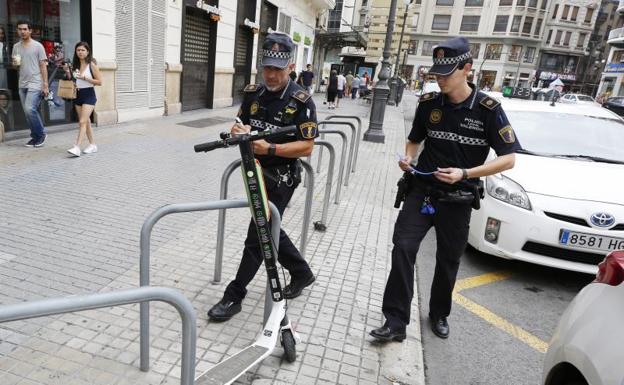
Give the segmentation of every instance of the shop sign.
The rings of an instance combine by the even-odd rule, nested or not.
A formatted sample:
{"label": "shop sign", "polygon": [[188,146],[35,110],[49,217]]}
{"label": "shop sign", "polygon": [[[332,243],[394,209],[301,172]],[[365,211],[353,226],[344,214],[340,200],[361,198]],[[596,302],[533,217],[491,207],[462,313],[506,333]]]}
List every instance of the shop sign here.
{"label": "shop sign", "polygon": [[202,0],[198,0],[196,4],[196,7],[201,9],[209,13],[211,20],[215,21],[219,21],[220,19],[220,9],[217,7],[207,4]]}
{"label": "shop sign", "polygon": [[542,71],[540,74],[539,79],[549,81],[554,80],[558,78],[562,80],[569,81],[576,81],[576,76],[573,74],[558,74],[558,73]]}
{"label": "shop sign", "polygon": [[604,72],[624,72],[624,63],[607,63],[605,67]]}
{"label": "shop sign", "polygon": [[258,33],[260,28],[259,23],[250,21],[248,18],[245,18],[244,22],[243,24],[248,27],[252,29],[253,33],[256,34]]}

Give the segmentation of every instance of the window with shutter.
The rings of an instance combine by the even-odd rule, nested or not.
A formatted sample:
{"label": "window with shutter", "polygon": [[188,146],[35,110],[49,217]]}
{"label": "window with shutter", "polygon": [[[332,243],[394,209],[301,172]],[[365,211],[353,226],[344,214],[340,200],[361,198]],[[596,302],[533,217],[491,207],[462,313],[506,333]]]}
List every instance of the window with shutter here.
{"label": "window with shutter", "polygon": [[164,10],[166,5],[166,0],[152,0],[151,24],[150,28],[151,34],[151,42],[150,46],[151,50],[150,56],[151,60],[150,65],[150,100],[149,107],[154,108],[163,107],[165,98],[165,68],[166,16],[164,12],[157,12],[161,9]]}

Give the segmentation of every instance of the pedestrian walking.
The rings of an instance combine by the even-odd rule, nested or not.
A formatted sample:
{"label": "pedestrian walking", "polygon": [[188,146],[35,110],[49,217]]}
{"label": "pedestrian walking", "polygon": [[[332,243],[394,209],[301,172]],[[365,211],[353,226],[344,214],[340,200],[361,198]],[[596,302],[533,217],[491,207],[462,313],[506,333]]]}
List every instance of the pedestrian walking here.
{"label": "pedestrian walking", "polygon": [[313,93],[313,89],[312,85],[313,85],[314,74],[312,70],[312,65],[307,63],[306,70],[303,70],[300,74],[300,80],[301,78],[302,85],[307,92],[308,94],[312,95]]}
{"label": "pedestrian walking", "polygon": [[47,58],[43,45],[32,38],[32,24],[28,21],[22,20],[17,22],[17,32],[21,40],[14,44],[12,52],[12,62],[13,66],[19,69],[19,96],[26,119],[31,132],[31,138],[26,144],[27,147],[41,147],[44,145],[47,135],[42,119],[39,113],[39,107],[41,102],[49,93],[48,85]]}
{"label": "pedestrian walking", "polygon": [[2,122],[3,126],[5,132],[13,129],[14,125],[14,120],[13,111],[10,94],[8,90],[2,89],[0,91],[0,121]]}
{"label": "pedestrian walking", "polygon": [[[79,121],[79,131],[74,146],[66,151],[75,157],[79,157],[82,153],[87,154],[91,154],[98,151],[97,145],[95,144],[93,131],[90,119],[96,105],[97,99],[94,87],[102,85],[102,78],[98,67],[95,60],[92,56],[90,47],[87,42],[78,42],[75,47],[72,65],[74,72],[70,72],[69,66],[65,63],[63,67],[66,72],[66,77],[75,80],[77,91],[77,96],[73,102]],[[82,151],[80,147],[86,135],[89,145]]]}
{"label": "pedestrian walking", "polygon": [[346,81],[345,94],[347,98],[351,95],[352,85],[352,84],[354,77],[351,71],[350,70],[346,76],[345,75]]}
{"label": "pedestrian walking", "polygon": [[10,64],[9,55],[9,51],[7,43],[7,39],[5,30],[4,26],[0,26],[0,89],[8,89],[7,69]]}
{"label": "pedestrian walking", "polygon": [[[248,133],[252,130],[262,131],[269,127],[296,125],[299,129],[296,136],[286,135],[271,141],[259,140],[253,142],[254,152],[263,169],[268,199],[276,206],[282,216],[296,188],[301,181],[301,163],[298,158],[310,155],[313,149],[314,140],[318,135],[315,105],[310,95],[294,82],[289,80],[289,70],[293,68],[292,57],[295,46],[289,35],[275,32],[267,36],[263,45],[262,58],[264,85],[249,85],[244,89],[245,97],[238,115],[243,124],[235,124],[231,130],[232,134]],[[241,310],[241,304],[247,293],[247,287],[263,262],[263,254],[259,246],[257,231],[252,219],[249,225],[241,262],[235,278],[226,288],[223,298],[207,312],[212,321],[227,321]],[[278,262],[289,271],[291,278],[290,283],[283,288],[284,298],[291,299],[298,297],[304,288],[312,284],[315,278],[310,268],[285,232],[281,229],[280,236]]]}
{"label": "pedestrian walking", "polygon": [[338,91],[338,76],[336,70],[332,70],[330,73],[330,77],[328,82],[327,91],[327,101],[329,109],[333,109],[337,106],[335,104]]}
{"label": "pedestrian walking", "polygon": [[360,76],[360,86],[359,93],[360,97],[362,97],[368,95],[368,86],[369,78],[368,73],[366,70],[361,78]]}
{"label": "pedestrian walking", "polygon": [[[411,304],[413,293],[415,259],[422,240],[431,227],[435,228],[437,240],[436,263],[429,304],[429,317],[431,329],[437,337],[446,338],[450,335],[447,319],[451,310],[452,294],[462,253],[466,247],[472,207],[479,208],[479,178],[499,173],[514,166],[515,152],[521,147],[499,101],[488,96],[467,80],[472,68],[472,61],[468,39],[460,37],[442,42],[433,49],[433,65],[428,73],[436,75],[442,93],[428,93],[421,96],[406,147],[406,154],[399,162],[399,166],[405,173],[407,183],[403,206],[396,221],[393,236],[392,265],[384,293],[382,309],[386,321],[383,326],[370,332],[373,337],[382,341],[401,341],[406,338],[406,326],[410,321]],[[414,167],[411,162],[424,139],[426,144]],[[486,162],[490,148],[494,149],[498,157]]]}
{"label": "pedestrian walking", "polygon": [[360,79],[359,75],[356,74],[352,81],[351,94],[351,98],[356,100],[357,96],[360,83]]}
{"label": "pedestrian walking", "polygon": [[340,101],[344,96],[345,89],[346,87],[346,80],[345,76],[341,73],[337,75],[337,101],[335,107],[336,108],[340,107],[339,106]]}

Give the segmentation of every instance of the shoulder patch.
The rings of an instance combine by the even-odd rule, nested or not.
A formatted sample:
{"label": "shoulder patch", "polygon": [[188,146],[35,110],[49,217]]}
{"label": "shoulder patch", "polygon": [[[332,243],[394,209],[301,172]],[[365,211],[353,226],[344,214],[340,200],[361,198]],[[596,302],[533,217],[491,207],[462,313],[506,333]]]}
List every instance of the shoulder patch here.
{"label": "shoulder patch", "polygon": [[262,85],[260,84],[250,84],[246,86],[243,91],[249,93],[257,92],[258,91],[262,88]]}
{"label": "shoulder patch", "polygon": [[436,92],[430,92],[420,96],[419,101],[419,102],[424,101],[428,101],[432,100],[436,98],[437,94]]}
{"label": "shoulder patch", "polygon": [[306,92],[302,90],[298,90],[298,91],[293,92],[291,96],[297,100],[303,103],[306,103],[311,97],[311,95]]}
{"label": "shoulder patch", "polygon": [[500,105],[500,102],[495,99],[488,96],[485,96],[482,100],[481,98],[480,104],[490,110],[493,110]]}

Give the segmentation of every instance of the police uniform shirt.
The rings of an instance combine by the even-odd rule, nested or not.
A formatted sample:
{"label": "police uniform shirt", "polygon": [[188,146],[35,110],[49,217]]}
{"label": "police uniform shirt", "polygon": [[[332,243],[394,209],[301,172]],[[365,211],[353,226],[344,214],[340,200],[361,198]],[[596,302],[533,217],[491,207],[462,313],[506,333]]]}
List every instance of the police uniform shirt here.
{"label": "police uniform shirt", "polygon": [[[245,88],[245,97],[238,115],[244,124],[252,126],[252,130],[264,131],[262,130],[291,125],[296,125],[298,129],[296,134],[283,135],[267,140],[269,143],[281,144],[293,142],[299,140],[314,140],[318,135],[316,112],[315,105],[310,95],[305,92],[299,85],[290,80],[288,84],[282,91],[272,92],[262,85],[250,85]],[[286,165],[295,162],[296,158],[288,158],[277,156],[255,155],[263,167],[270,167]]]}
{"label": "police uniform shirt", "polygon": [[418,170],[425,172],[436,171],[438,167],[472,168],[481,165],[486,161],[490,146],[500,156],[513,153],[521,148],[512,128],[499,102],[476,89],[474,85],[469,83],[473,93],[461,104],[452,104],[445,95],[438,93],[429,93],[421,96],[408,140],[419,143],[427,139],[424,149],[418,160]]}

